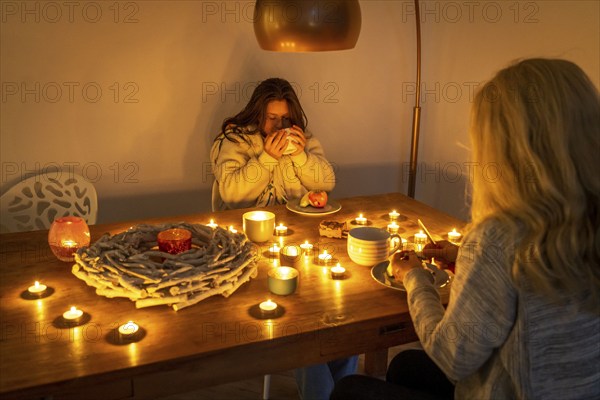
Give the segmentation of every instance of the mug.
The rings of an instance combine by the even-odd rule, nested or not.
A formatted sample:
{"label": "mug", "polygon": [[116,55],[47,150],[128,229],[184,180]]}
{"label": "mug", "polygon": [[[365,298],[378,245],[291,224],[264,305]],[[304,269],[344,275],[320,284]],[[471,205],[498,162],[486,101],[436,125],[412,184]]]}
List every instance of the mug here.
{"label": "mug", "polygon": [[243,214],[243,228],[244,232],[249,239],[254,242],[261,243],[266,242],[272,239],[275,226],[275,214],[265,211],[251,211]]}
{"label": "mug", "polygon": [[[347,243],[347,251],[351,260],[357,264],[365,266],[372,266],[388,259],[395,252],[402,249],[402,240],[398,234],[391,234],[386,230],[374,227],[358,227],[350,230],[348,234]],[[391,241],[393,237],[397,237],[399,242],[391,249]]]}

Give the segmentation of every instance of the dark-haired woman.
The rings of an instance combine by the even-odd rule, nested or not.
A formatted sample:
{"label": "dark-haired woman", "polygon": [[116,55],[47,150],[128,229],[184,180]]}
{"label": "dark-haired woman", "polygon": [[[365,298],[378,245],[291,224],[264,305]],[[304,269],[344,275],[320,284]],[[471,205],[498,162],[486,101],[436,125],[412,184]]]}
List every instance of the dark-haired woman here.
{"label": "dark-haired woman", "polygon": [[[289,82],[279,78],[270,78],[260,83],[254,91],[249,102],[241,112],[223,122],[222,128],[212,147],[211,158],[215,180],[213,187],[212,206],[214,210],[260,207],[285,203],[289,200],[302,197],[309,190],[331,191],[335,186],[335,178],[333,168],[325,158],[321,143],[306,131],[307,119],[296,94]],[[336,381],[347,375],[357,372],[358,355],[321,364],[299,368],[294,371],[300,396],[304,400],[328,399]]]}
{"label": "dark-haired woman", "polygon": [[[277,204],[285,204],[288,200],[302,197],[309,190],[331,191],[336,183],[333,168],[326,159],[320,142],[306,131],[307,118],[290,83],[281,78],[270,78],[262,82],[257,86],[245,108],[235,116],[228,118],[223,122],[221,133],[216,137],[211,152],[211,159],[215,181],[213,186],[212,205],[213,210],[233,209],[265,206]],[[287,121],[290,127],[285,129]]]}

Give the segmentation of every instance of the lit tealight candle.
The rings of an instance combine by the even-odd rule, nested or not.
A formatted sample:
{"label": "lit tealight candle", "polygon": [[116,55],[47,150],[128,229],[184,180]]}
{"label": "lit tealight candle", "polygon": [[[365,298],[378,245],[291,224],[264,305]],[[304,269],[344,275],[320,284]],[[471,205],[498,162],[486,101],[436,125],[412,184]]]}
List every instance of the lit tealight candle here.
{"label": "lit tealight candle", "polygon": [[394,221],[398,219],[400,215],[396,210],[394,210],[388,214],[391,221]]}
{"label": "lit tealight candle", "polygon": [[356,225],[357,224],[362,225],[366,225],[367,223],[367,218],[362,216],[364,215],[363,214],[359,214],[359,216],[355,218]]}
{"label": "lit tealight candle", "polygon": [[393,233],[391,234],[398,233],[399,229],[399,225],[397,223],[393,222],[387,225],[388,232]]}
{"label": "lit tealight candle", "polygon": [[119,325],[118,331],[122,338],[131,338],[138,332],[139,328],[137,324],[132,321],[128,321],[128,322],[120,326]]}
{"label": "lit tealight candle", "polygon": [[297,257],[298,255],[298,249],[296,246],[292,245],[291,245],[283,248],[282,253],[283,254],[290,257]]}
{"label": "lit tealight candle", "polygon": [[421,232],[415,234],[414,237],[414,243],[417,244],[426,244],[427,240],[427,236],[423,231],[419,231]]}
{"label": "lit tealight candle", "polygon": [[323,253],[318,255],[319,262],[322,264],[326,264],[330,262],[332,259],[331,253],[330,255],[327,251],[328,250],[324,250]]}
{"label": "lit tealight candle", "polygon": [[269,300],[259,303],[259,307],[262,313],[266,315],[274,314],[276,311],[278,306],[277,303],[273,302],[272,300],[268,299]]}
{"label": "lit tealight candle", "polygon": [[210,219],[210,222],[207,224],[206,225],[213,229],[216,229],[218,226],[219,225],[215,223],[213,219]]}
{"label": "lit tealight candle", "polygon": [[345,268],[343,267],[338,263],[337,265],[331,268],[331,275],[333,279],[340,279],[344,277],[345,273]]}
{"label": "lit tealight candle", "polygon": [[78,322],[81,318],[83,315],[83,311],[78,309],[74,306],[72,306],[69,310],[64,313],[63,314],[63,318],[68,322]]}
{"label": "lit tealight candle", "polygon": [[233,226],[229,226],[229,231],[232,233],[237,233],[237,231]]}
{"label": "lit tealight candle", "polygon": [[280,260],[283,265],[287,265],[296,266],[301,261],[300,252],[298,247],[294,245],[289,245],[282,248],[280,252]]}
{"label": "lit tealight candle", "polygon": [[305,255],[308,255],[312,250],[313,249],[313,245],[306,240],[305,242],[299,245]]}
{"label": "lit tealight candle", "polygon": [[455,228],[450,232],[448,232],[448,238],[450,242],[458,242],[462,236],[461,233],[457,232]]}
{"label": "lit tealight candle", "polygon": [[46,291],[47,287],[46,285],[41,284],[37,281],[35,281],[34,285],[29,287],[28,290],[29,293],[33,295],[40,296]]}
{"label": "lit tealight candle", "polygon": [[77,246],[78,244],[78,243],[72,240],[62,240],[61,242],[61,246],[67,248],[72,248]]}
{"label": "lit tealight candle", "polygon": [[281,236],[283,236],[287,234],[288,230],[287,226],[283,225],[283,223],[280,223],[275,229],[276,235]]}
{"label": "lit tealight candle", "polygon": [[271,247],[269,247],[269,253],[273,256],[274,256],[278,255],[280,251],[280,247],[276,244],[278,243],[273,243]]}

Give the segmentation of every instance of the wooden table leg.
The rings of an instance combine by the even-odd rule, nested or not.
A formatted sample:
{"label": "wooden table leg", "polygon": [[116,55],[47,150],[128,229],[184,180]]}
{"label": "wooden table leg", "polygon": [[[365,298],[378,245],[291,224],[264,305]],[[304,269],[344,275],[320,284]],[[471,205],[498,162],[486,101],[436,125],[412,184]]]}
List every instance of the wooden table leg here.
{"label": "wooden table leg", "polygon": [[378,377],[385,376],[387,369],[388,353],[388,349],[382,349],[365,353],[364,362],[365,373],[370,376]]}

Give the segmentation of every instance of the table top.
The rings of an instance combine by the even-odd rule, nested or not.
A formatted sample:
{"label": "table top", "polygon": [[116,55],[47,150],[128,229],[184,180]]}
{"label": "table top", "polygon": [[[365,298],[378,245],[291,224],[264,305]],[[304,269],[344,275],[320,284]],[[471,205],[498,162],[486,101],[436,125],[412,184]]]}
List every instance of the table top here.
{"label": "table top", "polygon": [[[310,258],[297,267],[301,278],[296,292],[288,297],[270,294],[267,284],[267,271],[274,266],[268,256],[262,256],[258,263],[258,276],[242,286],[228,298],[217,295],[177,312],[167,306],[136,309],[133,301],[121,298],[109,299],[96,295],[94,289],[72,275],[70,265],[55,258],[47,245],[47,231],[4,234],[0,236],[0,395],[13,396],[76,391],[93,384],[112,382],[112,391],[130,391],[133,378],[136,396],[142,397],[145,389],[166,378],[171,383],[200,380],[207,385],[216,384],[329,360],[395,345],[406,339],[398,324],[410,322],[405,293],[382,286],[370,277],[370,268],[354,264],[347,256],[345,239],[319,237],[318,225],[321,220],[351,221],[361,212],[372,226],[385,228],[389,222],[388,212],[396,210],[401,214],[399,235],[410,240],[419,230],[417,218],[421,219],[436,239],[443,238],[453,228],[461,229],[465,223],[399,193],[338,199],[342,207],[338,213],[325,216],[304,216],[292,212],[282,205],[265,208],[276,214],[276,222],[289,226],[289,235],[277,239],[286,245],[303,243],[307,240],[321,251],[326,248],[349,271],[346,280],[332,280],[326,267],[315,265]],[[92,243],[105,233],[115,234],[139,223],[185,222],[207,224],[211,218],[218,224],[242,229],[242,215],[246,209],[90,226]],[[107,338],[114,329],[131,319],[145,329],[146,335],[140,342],[124,345],[113,345]],[[90,315],[91,319],[84,326],[65,328],[57,327],[56,319],[71,306],[76,306]],[[285,308],[285,313],[280,318],[265,320],[254,318],[249,309],[269,298]],[[36,280],[54,289],[52,296],[36,300],[25,300],[20,295]],[[260,251],[266,251],[270,244],[263,244]]]}

